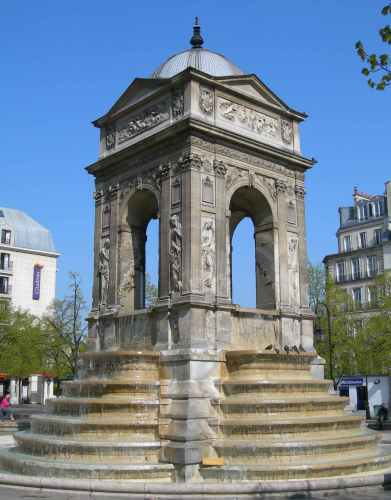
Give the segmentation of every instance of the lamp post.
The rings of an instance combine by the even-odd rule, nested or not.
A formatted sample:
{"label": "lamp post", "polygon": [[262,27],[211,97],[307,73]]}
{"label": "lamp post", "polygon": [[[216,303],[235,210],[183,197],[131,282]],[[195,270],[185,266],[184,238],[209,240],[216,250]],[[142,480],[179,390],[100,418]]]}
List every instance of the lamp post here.
{"label": "lamp post", "polygon": [[320,302],[319,301],[318,306],[322,306],[324,307],[326,311],[328,330],[328,348],[329,362],[330,378],[334,381],[333,359],[333,354],[332,333],[332,328],[331,315],[329,307],[326,302]]}

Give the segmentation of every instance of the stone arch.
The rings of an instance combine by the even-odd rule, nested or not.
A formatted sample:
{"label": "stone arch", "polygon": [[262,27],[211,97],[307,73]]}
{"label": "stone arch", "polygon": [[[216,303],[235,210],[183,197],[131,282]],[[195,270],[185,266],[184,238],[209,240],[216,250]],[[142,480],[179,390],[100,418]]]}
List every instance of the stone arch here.
{"label": "stone arch", "polygon": [[263,190],[260,190],[258,185],[254,185],[250,186],[248,182],[236,186],[231,192],[228,199],[229,203],[229,246],[230,250],[229,267],[229,274],[231,286],[231,298],[232,296],[232,239],[237,225],[246,217],[250,218],[254,227],[255,257],[256,289],[256,307],[263,309],[274,309],[276,305],[275,283],[276,279],[275,260],[274,223],[273,205],[269,202],[268,197]]}
{"label": "stone arch", "polygon": [[136,310],[145,309],[145,248],[147,236],[146,234],[148,225],[151,220],[159,218],[159,199],[155,190],[143,183],[140,187],[132,188],[122,202],[121,206],[120,215],[121,224],[119,230],[120,235],[119,240],[119,302],[123,312],[130,313]]}

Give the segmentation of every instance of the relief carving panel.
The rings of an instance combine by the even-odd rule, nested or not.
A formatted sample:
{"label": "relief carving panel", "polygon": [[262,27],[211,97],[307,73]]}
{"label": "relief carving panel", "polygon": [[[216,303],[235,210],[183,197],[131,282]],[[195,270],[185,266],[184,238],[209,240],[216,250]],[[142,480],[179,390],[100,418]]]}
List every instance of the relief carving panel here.
{"label": "relief carving panel", "polygon": [[169,111],[169,103],[167,99],[165,99],[151,106],[140,112],[134,114],[130,117],[127,118],[118,124],[117,139],[118,144],[121,144],[146,131],[168,120],[170,116]]}
{"label": "relief carving panel", "polygon": [[214,293],[216,289],[216,280],[215,271],[216,255],[215,232],[215,221],[213,217],[203,216],[201,224],[201,258],[202,282],[204,290],[211,293]]}

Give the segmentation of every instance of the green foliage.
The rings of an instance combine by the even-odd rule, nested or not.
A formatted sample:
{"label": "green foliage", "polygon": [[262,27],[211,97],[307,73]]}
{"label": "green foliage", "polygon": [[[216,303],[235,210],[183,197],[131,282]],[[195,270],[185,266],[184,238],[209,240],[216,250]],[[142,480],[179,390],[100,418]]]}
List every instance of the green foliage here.
{"label": "green foliage", "polygon": [[34,373],[47,371],[48,367],[46,360],[47,338],[40,320],[26,311],[8,309],[8,312],[2,314],[2,325],[0,329],[0,370],[7,373],[11,377],[22,378]]}
{"label": "green foliage", "polygon": [[312,311],[316,313],[319,307],[319,304],[324,301],[325,289],[325,272],[324,268],[322,264],[315,264],[308,263],[308,269],[309,291],[309,304]]}
{"label": "green foliage", "polygon": [[[377,374],[381,375],[391,375],[391,275],[387,273],[378,278],[372,291],[373,296],[377,297],[375,302],[366,307],[355,307],[350,296],[328,278],[326,283],[325,300],[320,306],[316,316],[316,329],[323,332],[322,336],[317,336],[315,342],[316,350],[326,361],[326,376],[330,376],[330,366],[332,365],[333,376],[337,378],[342,375],[351,375],[359,373],[363,375]],[[330,315],[331,335],[328,328],[327,307]]]}
{"label": "green foliage", "polygon": [[[368,54],[362,42],[358,41],[355,45],[356,51],[361,60],[368,65],[361,69],[362,74],[366,77],[369,87],[379,90],[384,90],[389,85],[391,85],[391,73],[390,58],[389,54],[385,53],[378,55],[374,53]],[[391,46],[391,29],[389,25],[386,25],[379,30],[379,35],[383,43]],[[391,0],[381,9],[381,14],[385,16],[391,15]],[[372,80],[371,75],[376,73],[380,75],[377,81]]]}
{"label": "green foliage", "polygon": [[85,316],[86,310],[86,303],[83,296],[80,284],[80,278],[78,274],[70,272],[69,275],[69,294],[62,299],[55,299],[47,314],[43,320],[45,324],[48,340],[47,358],[52,370],[58,378],[62,378],[76,375],[80,354],[85,350],[86,330]]}
{"label": "green foliage", "polygon": [[145,279],[145,299],[146,307],[150,307],[154,305],[156,303],[158,296],[158,287],[151,281],[150,277],[147,273]]}

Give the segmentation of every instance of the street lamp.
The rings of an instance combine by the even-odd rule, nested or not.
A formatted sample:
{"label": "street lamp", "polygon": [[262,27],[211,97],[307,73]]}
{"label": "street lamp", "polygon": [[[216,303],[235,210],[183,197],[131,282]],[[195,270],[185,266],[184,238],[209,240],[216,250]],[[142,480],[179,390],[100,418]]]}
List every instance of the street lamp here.
{"label": "street lamp", "polygon": [[[330,378],[334,381],[333,359],[333,354],[332,333],[332,328],[331,315],[329,307],[326,302],[320,302],[319,301],[318,306],[322,306],[324,307],[326,311],[328,330],[328,348],[329,360]],[[321,328],[319,328],[318,331],[321,332]]]}

